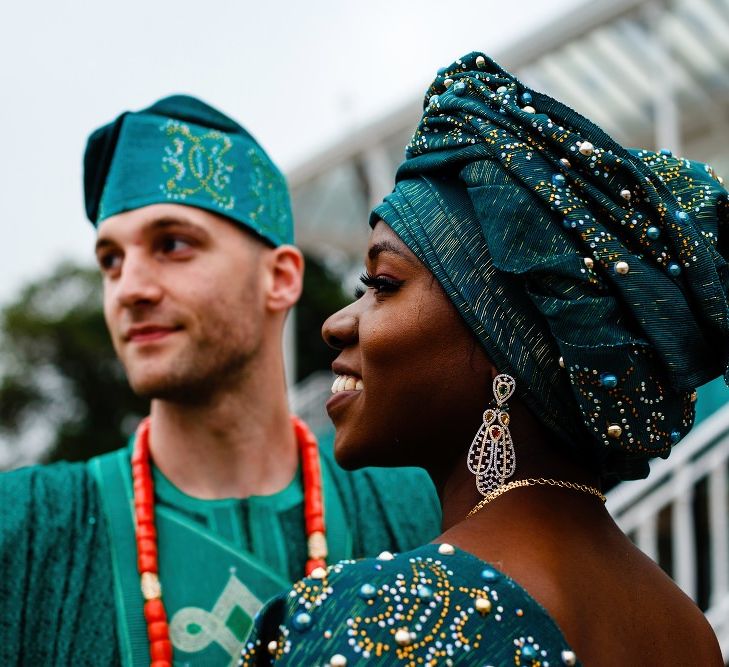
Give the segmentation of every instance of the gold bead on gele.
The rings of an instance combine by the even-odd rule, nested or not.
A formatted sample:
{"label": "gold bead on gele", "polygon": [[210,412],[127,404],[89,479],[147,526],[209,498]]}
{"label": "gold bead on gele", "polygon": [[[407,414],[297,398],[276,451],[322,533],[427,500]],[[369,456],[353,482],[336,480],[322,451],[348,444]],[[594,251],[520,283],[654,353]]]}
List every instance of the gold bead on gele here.
{"label": "gold bead on gele", "polygon": [[308,554],[310,559],[326,559],[328,555],[328,551],[326,538],[323,532],[319,531],[315,531],[310,534],[307,539]]}
{"label": "gold bead on gele", "polygon": [[492,606],[491,602],[488,598],[480,597],[475,599],[475,608],[480,614],[485,615],[491,612]]}
{"label": "gold bead on gele", "polygon": [[592,269],[594,265],[594,261],[593,258],[589,257],[583,257],[583,262],[586,268],[588,269]]}
{"label": "gold bead on gele", "polygon": [[694,390],[691,394],[690,396],[690,400],[692,403],[697,401],[697,396],[698,398],[697,391]]}
{"label": "gold bead on gele", "polygon": [[617,424],[612,424],[608,426],[607,433],[610,437],[615,438],[619,438],[622,433],[622,428]]}
{"label": "gold bead on gele", "polygon": [[141,590],[145,600],[160,599],[162,594],[161,585],[157,574],[152,572],[143,572],[141,575]]}
{"label": "gold bead on gele", "polygon": [[624,261],[618,261],[615,265],[615,272],[621,275],[626,275],[630,271],[630,267],[628,263]]}
{"label": "gold bead on gele", "polygon": [[571,164],[569,160],[566,158],[561,158],[560,161],[561,165],[566,168],[571,168]]}
{"label": "gold bead on gele", "polygon": [[582,141],[579,147],[579,152],[583,155],[587,156],[591,156],[594,152],[594,148],[593,144],[588,141]]}
{"label": "gold bead on gele", "polygon": [[411,633],[407,629],[401,628],[396,631],[395,635],[395,639],[396,643],[400,646],[407,646],[412,642]]}
{"label": "gold bead on gele", "polygon": [[278,642],[275,640],[271,640],[268,644],[267,646],[268,652],[272,655],[276,653],[278,646]]}

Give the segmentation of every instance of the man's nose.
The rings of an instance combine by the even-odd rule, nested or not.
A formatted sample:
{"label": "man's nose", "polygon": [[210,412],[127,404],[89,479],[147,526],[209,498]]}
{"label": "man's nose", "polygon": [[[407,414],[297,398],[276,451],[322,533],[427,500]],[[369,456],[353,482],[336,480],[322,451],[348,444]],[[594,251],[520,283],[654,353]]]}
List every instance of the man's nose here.
{"label": "man's nose", "polygon": [[158,273],[152,260],[145,257],[140,253],[128,253],[124,260],[116,289],[116,296],[119,303],[126,307],[132,307],[140,305],[158,303],[162,296],[162,291]]}

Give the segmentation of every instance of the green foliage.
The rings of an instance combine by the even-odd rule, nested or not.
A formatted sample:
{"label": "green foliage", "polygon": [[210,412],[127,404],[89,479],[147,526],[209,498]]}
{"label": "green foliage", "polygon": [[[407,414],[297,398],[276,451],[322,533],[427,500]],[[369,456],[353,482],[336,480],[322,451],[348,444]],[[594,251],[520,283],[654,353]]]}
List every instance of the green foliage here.
{"label": "green foliage", "polygon": [[[50,275],[26,287],[17,300],[4,308],[0,314],[0,438],[12,445],[17,462],[29,457],[17,450],[25,442],[30,431],[47,442],[44,461],[81,460],[121,447],[139,420],[148,410],[148,403],[132,393],[112,347],[104,322],[99,274],[96,269],[63,264]],[[304,293],[296,312],[297,380],[315,371],[328,368],[333,356],[321,339],[321,324],[330,314],[348,302],[338,280],[315,260],[307,259]]]}
{"label": "green foliage", "polygon": [[82,460],[94,455],[117,448],[124,442],[130,424],[147,411],[146,402],[133,395],[127,384],[107,334],[102,309],[98,270],[63,264],[49,276],[25,288],[18,299],[3,310],[0,320],[2,343],[0,390],[0,434],[17,442],[31,429],[44,432],[50,445],[43,460]]}

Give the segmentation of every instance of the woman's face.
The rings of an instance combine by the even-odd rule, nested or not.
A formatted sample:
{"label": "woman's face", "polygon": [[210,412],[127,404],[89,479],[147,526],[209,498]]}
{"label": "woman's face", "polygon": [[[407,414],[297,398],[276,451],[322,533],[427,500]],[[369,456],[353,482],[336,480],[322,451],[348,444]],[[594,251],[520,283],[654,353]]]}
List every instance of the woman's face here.
{"label": "woman's face", "polygon": [[344,467],[420,465],[433,472],[464,452],[479,426],[483,410],[489,399],[492,367],[485,354],[433,276],[389,227],[380,220],[371,234],[366,260],[365,291],[355,302],[330,317],[323,325],[323,336],[327,343],[340,351],[332,367],[337,378],[326,408],[336,428],[335,450],[337,459]]}

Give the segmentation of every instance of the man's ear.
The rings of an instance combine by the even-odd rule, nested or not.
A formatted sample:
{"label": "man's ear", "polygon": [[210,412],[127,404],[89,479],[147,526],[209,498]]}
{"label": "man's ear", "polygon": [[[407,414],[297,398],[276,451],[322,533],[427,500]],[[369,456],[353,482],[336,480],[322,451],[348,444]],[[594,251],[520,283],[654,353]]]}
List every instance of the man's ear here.
{"label": "man's ear", "polygon": [[299,249],[291,245],[282,245],[272,250],[268,257],[269,273],[270,279],[266,296],[266,306],[273,311],[286,311],[296,304],[301,295],[303,287],[304,260],[303,255]]}

